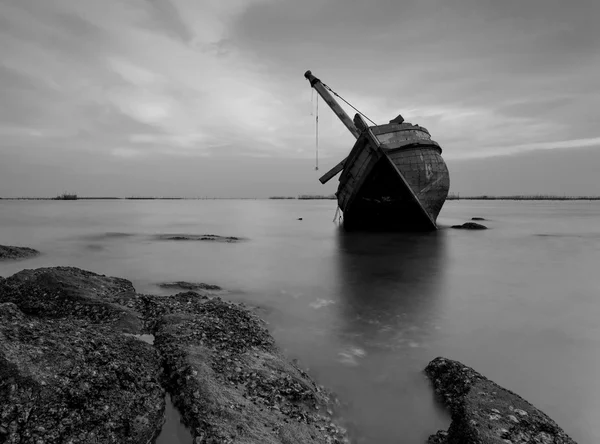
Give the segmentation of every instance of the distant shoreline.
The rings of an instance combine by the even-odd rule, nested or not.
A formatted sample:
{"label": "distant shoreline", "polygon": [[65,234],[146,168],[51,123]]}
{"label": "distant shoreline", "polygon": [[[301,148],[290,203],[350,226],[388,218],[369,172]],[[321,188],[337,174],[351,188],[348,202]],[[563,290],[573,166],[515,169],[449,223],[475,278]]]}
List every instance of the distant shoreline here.
{"label": "distant shoreline", "polygon": [[[78,197],[72,200],[336,200],[335,196],[330,195],[326,196],[312,196],[302,195],[297,197],[285,196],[275,196],[266,198],[262,197]],[[481,195],[483,196],[465,196],[449,195],[446,200],[499,200],[522,201],[579,201],[584,200],[593,201],[600,200],[600,196],[547,196],[539,195],[493,196]],[[0,197],[0,200],[30,200],[57,201],[70,200],[68,199],[58,199],[55,197]]]}
{"label": "distant shoreline", "polygon": [[[78,197],[75,199],[61,199],[54,197],[0,197],[0,200],[35,200],[44,201],[85,200],[259,200],[282,199],[289,200],[306,199],[303,197],[267,197],[269,198],[261,197]],[[328,199],[328,197],[316,197],[313,199]]]}
{"label": "distant shoreline", "polygon": [[558,201],[581,200],[600,200],[600,196],[529,196],[525,195],[521,196],[490,196],[484,195],[482,196],[448,196],[446,200],[497,200],[526,201]]}

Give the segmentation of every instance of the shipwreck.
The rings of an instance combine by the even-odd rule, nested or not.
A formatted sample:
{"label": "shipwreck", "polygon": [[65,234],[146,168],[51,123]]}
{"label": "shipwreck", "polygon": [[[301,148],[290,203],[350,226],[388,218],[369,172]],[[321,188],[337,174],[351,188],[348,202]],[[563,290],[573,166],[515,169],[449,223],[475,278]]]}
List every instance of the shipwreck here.
{"label": "shipwreck", "polygon": [[416,231],[429,231],[437,229],[436,221],[448,194],[450,182],[448,169],[441,155],[442,150],[438,143],[432,140],[429,131],[423,127],[405,122],[401,114],[387,124],[370,126],[358,112],[352,120],[332,96],[331,89],[309,71],[304,76],[357,140],[347,157],[320,178],[323,185],[340,173],[339,184],[336,194],[339,208],[343,213],[343,224],[345,229]]}

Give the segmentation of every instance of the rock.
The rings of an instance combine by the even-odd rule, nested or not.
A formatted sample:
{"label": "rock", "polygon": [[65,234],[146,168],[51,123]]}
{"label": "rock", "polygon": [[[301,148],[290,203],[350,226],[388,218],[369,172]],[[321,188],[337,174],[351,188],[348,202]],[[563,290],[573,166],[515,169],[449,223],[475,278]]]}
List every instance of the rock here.
{"label": "rock", "polygon": [[9,319],[17,321],[20,321],[24,319],[24,315],[18,308],[16,304],[12,303],[0,303],[0,319]]}
{"label": "rock", "polygon": [[477,230],[481,230],[489,228],[485,226],[484,225],[473,222],[467,222],[461,225],[454,225],[450,228],[460,229]]}
{"label": "rock", "polygon": [[439,432],[429,438],[428,444],[454,443],[469,444],[492,444],[510,442],[514,444],[537,443],[576,444],[551,418],[517,395],[499,386],[460,362],[438,357],[427,365],[425,373],[433,384],[436,394],[451,412],[452,422],[447,432],[446,440],[442,440]]}
{"label": "rock", "polygon": [[4,286],[9,287],[0,294],[0,302],[14,302],[26,315],[41,316],[48,318],[63,318],[83,320],[96,324],[110,325],[121,331],[131,333],[141,333],[143,320],[140,315],[122,306],[122,300],[129,295],[134,295],[135,291],[131,283],[124,279],[103,276],[73,267],[56,267],[31,270],[23,270],[4,280]]}
{"label": "rock", "polygon": [[346,443],[345,430],[335,425],[327,412],[335,403],[331,395],[316,385],[307,374],[284,358],[261,321],[246,310],[218,299],[189,299],[187,304],[180,300],[173,304],[161,298],[160,302],[167,309],[155,328],[156,346],[164,359],[168,390],[185,423],[193,433],[195,440],[211,443],[232,442],[285,444],[304,443]]}
{"label": "rock", "polygon": [[172,282],[162,283],[158,284],[159,287],[164,288],[177,288],[185,290],[204,290],[215,291],[222,290],[222,288],[216,285],[207,284],[203,283],[193,283],[182,281]]}
{"label": "rock", "polygon": [[175,234],[171,235],[167,234],[159,235],[158,234],[157,239],[162,240],[187,241],[203,241],[214,242],[231,243],[240,242],[244,240],[244,239],[237,237],[230,237],[208,234],[199,235],[185,234]]}
{"label": "rock", "polygon": [[34,249],[25,247],[12,246],[8,246],[0,245],[0,261],[5,260],[13,260],[24,259],[34,257],[40,254],[40,252]]}
{"label": "rock", "polygon": [[431,435],[428,439],[427,444],[447,444],[448,442],[448,432],[441,430],[434,435]]}
{"label": "rock", "polygon": [[[72,267],[57,267],[22,271],[0,282],[0,442],[88,443],[146,443],[155,438],[162,427],[166,388],[197,443],[222,443],[233,442],[279,444],[347,443],[346,431],[335,424],[332,415],[337,402],[332,395],[313,381],[306,373],[283,357],[261,320],[241,306],[190,291],[162,297],[137,294],[129,281],[99,275]],[[154,345],[145,342],[145,337],[154,338]]]}
{"label": "rock", "polygon": [[486,219],[482,217],[472,217],[471,220],[474,221],[485,221]]}
{"label": "rock", "polygon": [[0,442],[87,443],[113,442],[139,444],[150,442],[161,428],[164,405],[164,390],[161,384],[162,367],[159,355],[152,346],[122,333],[122,325],[111,321],[118,308],[107,301],[115,297],[118,289],[131,287],[130,282],[97,275],[77,269],[59,267],[55,269],[25,270],[0,283],[0,339],[0,424],[3,428]]}
{"label": "rock", "polygon": [[303,218],[299,218],[296,220],[301,220],[299,221],[303,220]]}

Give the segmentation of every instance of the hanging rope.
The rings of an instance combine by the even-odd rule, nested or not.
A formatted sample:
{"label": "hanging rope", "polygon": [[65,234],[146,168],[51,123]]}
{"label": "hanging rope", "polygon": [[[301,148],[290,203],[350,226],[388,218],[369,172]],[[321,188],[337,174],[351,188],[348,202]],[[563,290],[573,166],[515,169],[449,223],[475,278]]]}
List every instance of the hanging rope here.
{"label": "hanging rope", "polygon": [[316,105],[316,116],[315,120],[316,124],[316,159],[315,170],[319,171],[318,170],[318,153],[319,133],[319,107],[318,109],[319,103],[319,98],[317,94]]}
{"label": "hanging rope", "polygon": [[336,209],[336,211],[334,215],[333,222],[336,222],[337,219],[338,223],[341,216],[340,215],[340,209],[339,204]]}
{"label": "hanging rope", "polygon": [[325,84],[321,82],[323,86],[337,97],[339,98],[356,111],[356,112],[364,117],[374,125],[378,125],[377,124],[363,113],[360,111],[341,96],[334,91],[328,86]]}

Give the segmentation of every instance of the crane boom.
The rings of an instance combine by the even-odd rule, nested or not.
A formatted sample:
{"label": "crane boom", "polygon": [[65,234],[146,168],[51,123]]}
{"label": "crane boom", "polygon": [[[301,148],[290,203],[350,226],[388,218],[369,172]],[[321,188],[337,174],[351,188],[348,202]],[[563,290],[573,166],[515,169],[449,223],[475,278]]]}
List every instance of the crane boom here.
{"label": "crane boom", "polygon": [[346,113],[323,85],[320,79],[316,78],[309,69],[304,75],[311,85],[329,106],[347,128],[357,140],[360,136],[361,132],[357,129],[352,120]]}

